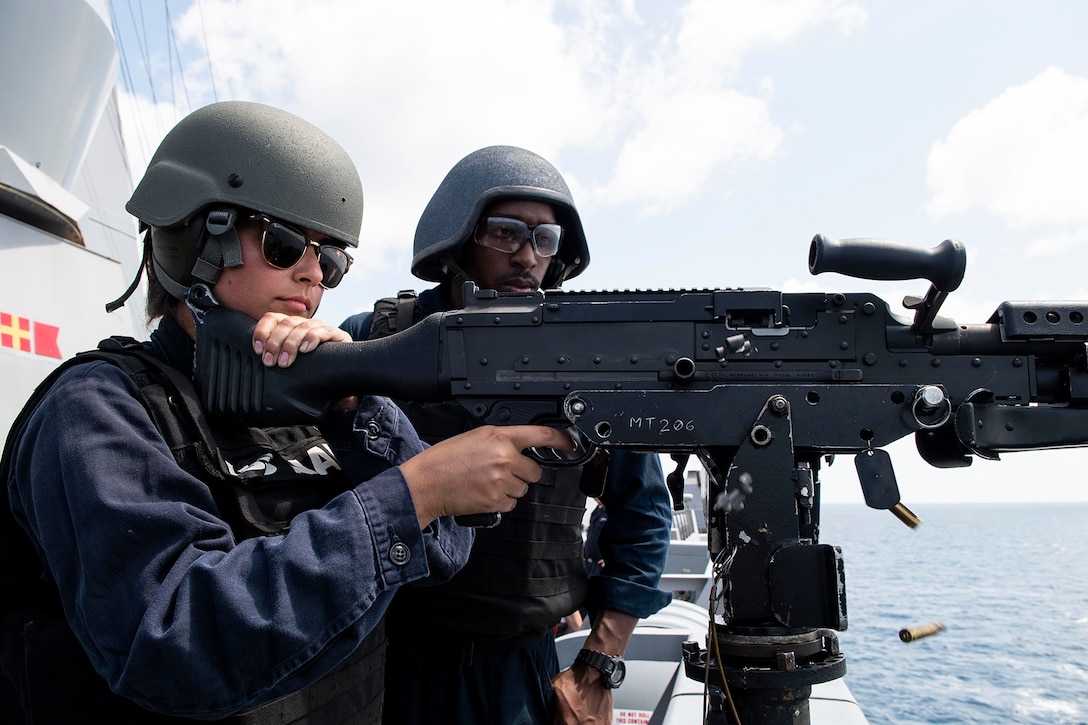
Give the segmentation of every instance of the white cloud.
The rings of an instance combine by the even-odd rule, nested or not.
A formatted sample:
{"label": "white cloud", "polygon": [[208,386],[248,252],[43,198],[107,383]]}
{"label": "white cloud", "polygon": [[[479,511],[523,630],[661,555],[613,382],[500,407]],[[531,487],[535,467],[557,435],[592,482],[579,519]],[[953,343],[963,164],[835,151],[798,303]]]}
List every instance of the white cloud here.
{"label": "white cloud", "polygon": [[366,195],[364,234],[368,249],[367,265],[377,265],[409,244],[420,213],[446,171],[462,156],[487,144],[512,143],[554,158],[565,145],[589,143],[608,116],[598,95],[587,88],[589,51],[572,42],[571,31],[552,20],[552,3],[464,1],[383,3],[326,0],[300,5],[259,0],[206,0],[189,8],[179,26],[183,42],[193,49],[207,43],[221,97],[255,100],[280,106],[313,122],[343,144],[358,166]]}
{"label": "white cloud", "polygon": [[[454,3],[415,2],[365,3],[331,0],[309,3],[304,10],[294,4],[236,0],[202,4],[210,54],[237,86],[235,97],[254,97],[287,106],[366,152],[370,159],[404,163],[408,152],[419,158],[437,148],[456,147],[463,153],[512,134],[531,141],[545,154],[584,134],[586,125],[572,110],[579,107],[597,116],[593,100],[585,91],[579,53],[568,47],[565,30],[551,20],[552,4],[471,0]],[[238,26],[252,28],[239,34]]]}
{"label": "white cloud", "polygon": [[[343,144],[359,168],[365,191],[364,239],[368,252],[359,272],[382,270],[408,247],[420,212],[446,171],[467,152],[496,142],[521,145],[554,160],[563,153],[594,153],[599,162],[577,180],[580,204],[637,205],[642,214],[665,213],[700,197],[719,194],[728,173],[740,173],[779,154],[784,136],[769,107],[774,77],[761,75],[750,90],[737,87],[737,70],[755,49],[780,46],[814,27],[829,26],[848,34],[867,19],[859,3],[846,0],[782,0],[754,5],[696,0],[680,7],[643,8],[657,15],[647,23],[634,2],[463,0],[457,3],[411,0],[395,3],[319,0],[304,5],[262,0],[201,0],[174,19],[192,107],[213,101],[212,73],[219,98],[256,100],[285,108],[313,122]],[[156,122],[161,134],[190,109],[181,102],[168,123]]]}
{"label": "white cloud", "polygon": [[[979,209],[1002,219],[1009,227],[1022,228],[1040,225],[1073,225],[1080,227],[1088,223],[1088,175],[1083,172],[1088,166],[1088,79],[1068,74],[1060,68],[1051,67],[1023,85],[1010,87],[1001,95],[957,122],[946,138],[934,144],[929,154],[927,181],[932,194],[927,210],[935,217]],[[1065,243],[1056,236],[1041,247],[1059,248],[1071,241],[1070,232],[1063,232]],[[1075,234],[1083,240],[1083,231]]]}
{"label": "white cloud", "polygon": [[593,191],[593,198],[599,202],[615,204],[639,203],[645,205],[642,213],[649,214],[669,211],[707,191],[707,181],[719,166],[729,160],[756,161],[769,158],[778,148],[783,133],[770,120],[766,102],[731,91],[674,93],[668,102],[646,110],[642,128],[631,136],[619,153],[610,183]]}
{"label": "white cloud", "polygon": [[1079,227],[1059,230],[1053,233],[1035,237],[1025,245],[1024,253],[1026,257],[1047,257],[1060,256],[1079,248],[1088,247],[1088,225]]}
{"label": "white cloud", "polygon": [[758,96],[734,88],[737,72],[748,54],[759,48],[784,44],[809,28],[828,23],[837,25],[842,32],[850,32],[866,19],[865,11],[855,4],[830,0],[783,0],[771,3],[749,4],[694,0],[681,11],[682,24],[674,37],[660,32],[642,53],[629,46],[623,56],[624,64],[614,75],[614,81],[599,91],[612,94],[612,107],[624,108],[626,138],[617,150],[611,179],[591,191],[594,201],[615,205],[639,204],[643,215],[667,212],[706,193],[712,178],[727,167],[742,168],[771,158],[779,151],[784,133],[772,119],[768,106],[774,80],[765,76],[758,84]]}
{"label": "white cloud", "polygon": [[839,0],[771,0],[757,3],[745,2],[721,2],[717,0],[694,0],[683,10],[684,24],[678,35],[677,43],[682,64],[692,72],[702,71],[713,78],[735,71],[750,52],[769,47],[774,48],[793,40],[807,30],[828,23],[838,26],[841,32],[848,34],[866,24],[868,14],[860,4]]}
{"label": "white cloud", "polygon": [[121,92],[118,96],[118,103],[121,123],[124,134],[125,146],[134,183],[138,182],[142,177],[151,157],[164,136],[180,117],[177,110],[165,103],[153,103],[148,97]]}
{"label": "white cloud", "polygon": [[[785,134],[771,111],[774,76],[761,71],[748,83],[737,72],[755,50],[778,47],[819,26],[847,35],[867,18],[859,3],[842,0],[785,0],[753,6],[697,0],[682,6],[639,6],[629,0],[606,3],[577,0],[541,2],[467,0],[457,3],[414,1],[389,3],[319,0],[305,5],[254,0],[202,0],[174,18],[193,108],[213,100],[209,58],[219,98],[255,100],[280,106],[313,122],[343,144],[360,169],[366,200],[362,254],[354,278],[386,274],[394,264],[403,266],[420,212],[446,171],[465,154],[484,145],[504,142],[527,147],[551,159],[573,158],[577,174],[561,166],[586,214],[594,208],[636,206],[640,216],[666,214],[701,198],[718,198],[753,167],[782,156]],[[173,121],[190,109],[178,108]]]}

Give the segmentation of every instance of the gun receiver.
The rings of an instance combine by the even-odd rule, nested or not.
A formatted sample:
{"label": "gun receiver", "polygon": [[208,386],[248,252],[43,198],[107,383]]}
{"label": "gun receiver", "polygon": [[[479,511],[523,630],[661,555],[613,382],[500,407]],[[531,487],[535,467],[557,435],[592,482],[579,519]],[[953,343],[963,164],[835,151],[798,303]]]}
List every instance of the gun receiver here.
{"label": "gun receiver", "polygon": [[937,315],[944,298],[962,282],[967,258],[962,244],[949,240],[928,251],[881,240],[830,240],[817,235],[809,250],[811,273],[833,271],[869,279],[928,279],[932,285],[924,297],[903,300],[916,316],[905,323],[875,294],[788,293],[765,289],[735,289],[615,292],[546,292],[506,296],[465,285],[465,309],[432,315],[408,330],[376,341],[323,344],[287,369],[264,368],[250,347],[254,320],[218,307],[195,287],[198,385],[208,412],[253,424],[316,422],[342,397],[367,393],[407,400],[457,400],[482,424],[540,423],[576,427],[587,445],[699,457],[710,474],[707,543],[725,594],[709,631],[715,649],[685,648],[685,671],[694,679],[725,678],[740,705],[761,722],[795,722],[769,702],[805,700],[812,684],[843,676],[845,664],[832,631],[846,629],[845,581],[839,548],[819,543],[819,469],[824,455],[854,452],[867,503],[917,522],[901,505],[889,457],[881,447],[913,433],[922,458],[939,467],[969,466],[973,456],[995,459],[1003,452],[1088,445],[1088,302],[1004,302],[985,324],[958,325]]}
{"label": "gun receiver", "polygon": [[[465,309],[433,315],[404,332],[374,341],[323,344],[287,369],[264,367],[250,349],[253,319],[208,303],[208,291],[198,292],[198,380],[208,411],[244,422],[270,424],[320,421],[338,399],[363,392],[407,400],[459,400],[482,424],[572,422],[592,444],[662,452],[693,452],[711,445],[735,445],[749,433],[752,414],[774,395],[790,404],[794,447],[817,453],[859,452],[883,446],[912,433],[923,433],[922,454],[936,466],[960,461],[964,454],[984,455],[1017,450],[1083,445],[1087,438],[1070,425],[1088,399],[1084,358],[1088,329],[1088,302],[1004,302],[986,323],[923,332],[897,318],[882,299],[871,294],[788,293],[759,289],[610,292],[540,292],[524,295],[499,295],[467,285]],[[961,449],[950,454],[928,447],[934,430],[956,430]],[[875,255],[871,240],[836,241],[838,255],[854,249]],[[810,257],[817,272],[830,245],[818,235]],[[979,423],[975,415],[986,409],[1000,430]],[[869,267],[846,267],[859,274]]]}

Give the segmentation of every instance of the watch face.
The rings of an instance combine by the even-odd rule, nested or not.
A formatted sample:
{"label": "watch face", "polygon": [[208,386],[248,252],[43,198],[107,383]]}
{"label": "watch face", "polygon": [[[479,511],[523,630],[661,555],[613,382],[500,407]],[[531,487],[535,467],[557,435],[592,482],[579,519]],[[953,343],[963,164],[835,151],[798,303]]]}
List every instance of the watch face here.
{"label": "watch face", "polygon": [[599,652],[583,649],[576,656],[575,661],[583,663],[601,673],[601,684],[605,687],[611,689],[619,687],[625,679],[626,669],[623,659],[618,656],[609,656]]}
{"label": "watch face", "polygon": [[609,678],[611,688],[617,688],[624,682],[626,671],[625,662],[618,659],[613,661],[614,666]]}

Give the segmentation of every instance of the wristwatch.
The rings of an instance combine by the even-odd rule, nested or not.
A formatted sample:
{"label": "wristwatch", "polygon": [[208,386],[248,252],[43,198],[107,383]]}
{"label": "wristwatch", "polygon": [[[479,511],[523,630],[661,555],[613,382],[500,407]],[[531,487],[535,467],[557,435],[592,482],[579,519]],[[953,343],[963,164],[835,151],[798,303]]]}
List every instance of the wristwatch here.
{"label": "wristwatch", "polygon": [[582,663],[597,670],[601,673],[601,682],[604,687],[610,689],[618,688],[624,682],[626,671],[625,663],[619,655],[607,655],[600,652],[588,649],[581,649],[573,660],[577,663]]}

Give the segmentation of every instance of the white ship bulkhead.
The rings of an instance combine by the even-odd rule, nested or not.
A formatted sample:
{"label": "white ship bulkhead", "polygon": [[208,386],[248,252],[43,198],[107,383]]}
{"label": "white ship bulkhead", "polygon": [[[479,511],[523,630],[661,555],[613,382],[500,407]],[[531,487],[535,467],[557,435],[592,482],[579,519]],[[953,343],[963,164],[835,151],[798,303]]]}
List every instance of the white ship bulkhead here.
{"label": "white ship bulkhead", "polygon": [[136,224],[123,208],[133,187],[123,144],[115,89],[119,60],[106,0],[8,0],[0,5],[0,249],[3,279],[0,289],[0,432],[6,433],[15,415],[37,385],[59,362],[113,334],[143,335],[142,294],[116,313],[106,314],[104,304],[120,295],[136,273],[140,255]]}

